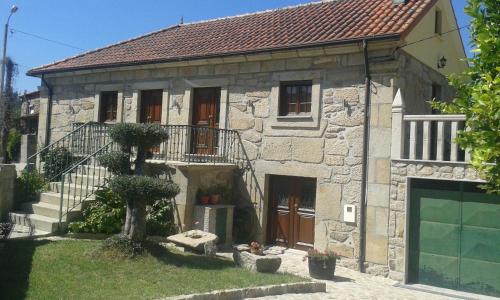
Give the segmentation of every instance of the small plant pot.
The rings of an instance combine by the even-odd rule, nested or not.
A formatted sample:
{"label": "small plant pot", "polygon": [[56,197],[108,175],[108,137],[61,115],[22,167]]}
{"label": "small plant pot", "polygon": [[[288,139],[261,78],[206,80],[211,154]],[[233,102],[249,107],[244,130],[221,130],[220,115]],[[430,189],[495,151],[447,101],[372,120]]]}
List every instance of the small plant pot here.
{"label": "small plant pot", "polygon": [[210,203],[210,201],[211,197],[209,196],[201,196],[200,199],[200,203],[204,205],[206,205]]}
{"label": "small plant pot", "polygon": [[311,277],[318,279],[322,279],[331,280],[334,278],[335,269],[336,265],[336,259],[314,259],[308,258],[309,273]]}
{"label": "small plant pot", "polygon": [[210,204],[214,205],[219,204],[221,199],[221,195],[219,194],[215,194],[210,196]]}

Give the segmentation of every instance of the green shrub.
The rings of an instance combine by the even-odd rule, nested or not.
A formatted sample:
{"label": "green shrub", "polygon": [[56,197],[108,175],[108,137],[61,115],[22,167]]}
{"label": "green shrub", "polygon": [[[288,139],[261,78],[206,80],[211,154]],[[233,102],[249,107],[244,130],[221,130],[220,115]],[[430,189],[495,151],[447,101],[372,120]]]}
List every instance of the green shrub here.
{"label": "green shrub", "polygon": [[121,174],[123,175],[131,173],[130,168],[130,158],[128,154],[123,152],[113,151],[115,152],[106,153],[102,155],[97,158],[99,163],[113,173],[118,175]]}
{"label": "green shrub", "polygon": [[112,178],[110,182],[110,188],[124,198],[134,201],[146,201],[146,204],[150,205],[157,201],[165,198],[168,199],[172,198],[180,192],[179,186],[171,181],[145,176],[118,175]]}
{"label": "green shrub", "polygon": [[146,230],[148,235],[163,236],[168,236],[177,233],[177,228],[175,224],[174,215],[174,208],[172,202],[169,200],[159,200],[154,203],[150,206],[148,210],[148,214],[146,218]]}
{"label": "green shrub", "polygon": [[155,146],[168,139],[168,133],[164,128],[157,124],[124,123],[119,123],[110,128],[109,133],[110,136],[114,141],[123,146],[126,147],[140,146],[145,149]]}
{"label": "green shrub", "polygon": [[43,170],[44,168],[44,174],[47,179],[51,181],[54,180],[60,180],[62,173],[70,167],[73,163],[76,160],[69,150],[63,147],[58,147],[48,151],[43,155],[42,159],[44,163]]}
{"label": "green shrub", "polygon": [[14,195],[16,204],[26,202],[33,202],[37,200],[37,194],[48,190],[48,183],[44,176],[33,170],[24,170],[18,178],[16,178],[15,187],[15,193]]}
{"label": "green shrub", "polygon": [[236,207],[234,211],[233,222],[233,235],[235,242],[240,243],[248,243],[255,240],[256,234],[255,230],[256,226],[256,217],[252,206],[246,206],[244,207]]}
{"label": "green shrub", "polygon": [[70,223],[68,227],[71,232],[84,233],[97,233],[112,234],[120,232],[124,224],[124,220],[126,213],[126,208],[124,203],[120,196],[119,196],[110,189],[106,188],[96,192],[96,200],[88,205],[83,211],[83,221],[74,222]]}
{"label": "green shrub", "polygon": [[13,128],[9,131],[7,138],[6,149],[8,160],[11,161],[15,161],[18,159],[20,150],[21,140],[22,135],[21,134],[17,129]]}

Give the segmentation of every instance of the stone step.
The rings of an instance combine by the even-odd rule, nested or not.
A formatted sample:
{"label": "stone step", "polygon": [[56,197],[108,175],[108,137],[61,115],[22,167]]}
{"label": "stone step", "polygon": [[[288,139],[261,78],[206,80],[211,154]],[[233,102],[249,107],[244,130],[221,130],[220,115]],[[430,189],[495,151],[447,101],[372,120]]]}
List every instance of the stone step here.
{"label": "stone step", "polygon": [[106,168],[99,166],[96,162],[95,166],[92,162],[92,164],[89,163],[88,165],[82,165],[78,166],[78,173],[81,174],[86,175],[97,176],[109,173]]}
{"label": "stone step", "polygon": [[97,186],[104,184],[106,179],[109,178],[109,173],[106,174],[107,178],[104,177],[104,174],[101,174],[101,176],[93,176],[78,174],[73,174],[69,177],[69,183],[74,184],[81,184]]}
{"label": "stone step", "polygon": [[[77,194],[75,195],[84,195],[93,191],[94,192],[99,189],[98,188],[89,184],[88,186],[86,183],[82,184],[74,184],[68,183],[64,185],[64,192],[67,196],[68,192],[68,190],[71,195]],[[60,193],[62,189],[62,183],[58,182],[51,182],[49,185],[49,191],[52,192],[56,193]]]}
{"label": "stone step", "polygon": [[[34,214],[55,219],[59,219],[60,209],[59,205],[55,205],[43,202],[33,202],[31,203],[24,203],[21,207],[23,212]],[[82,205],[78,205],[66,214],[67,207],[63,207],[63,211],[65,215],[63,217],[63,221],[69,220],[70,221],[80,218],[82,216],[81,209]]]}
{"label": "stone step", "polygon": [[[60,193],[48,192],[43,192],[40,196],[40,202],[42,202],[54,205],[60,205],[61,196]],[[81,201],[79,196],[74,197],[73,195],[67,196],[69,195],[65,194],[63,200],[64,201],[63,206],[68,206],[69,202],[71,208],[75,205],[78,205]],[[95,200],[95,195],[92,194],[87,198],[84,200],[90,201]]]}
{"label": "stone step", "polygon": [[51,232],[50,232],[39,230],[18,224],[14,224],[14,225],[8,237],[10,239],[22,238],[31,237],[38,237],[47,236],[51,234]]}
{"label": "stone step", "polygon": [[[47,217],[35,214],[31,214],[22,212],[13,212],[9,214],[9,218],[13,224],[21,225],[22,226],[26,226],[35,230],[39,230],[51,233],[57,231],[59,224],[58,219],[52,218]],[[61,225],[65,226],[65,221]]]}

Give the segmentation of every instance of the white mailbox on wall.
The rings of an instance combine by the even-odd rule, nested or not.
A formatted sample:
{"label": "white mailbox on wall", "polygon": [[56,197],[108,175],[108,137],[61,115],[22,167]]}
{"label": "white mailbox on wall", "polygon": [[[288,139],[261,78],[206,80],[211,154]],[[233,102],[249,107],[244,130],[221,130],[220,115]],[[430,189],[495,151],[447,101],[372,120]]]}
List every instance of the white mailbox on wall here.
{"label": "white mailbox on wall", "polygon": [[343,218],[344,222],[353,223],[357,222],[356,221],[356,206],[351,204],[346,204],[345,206],[344,204],[344,209]]}

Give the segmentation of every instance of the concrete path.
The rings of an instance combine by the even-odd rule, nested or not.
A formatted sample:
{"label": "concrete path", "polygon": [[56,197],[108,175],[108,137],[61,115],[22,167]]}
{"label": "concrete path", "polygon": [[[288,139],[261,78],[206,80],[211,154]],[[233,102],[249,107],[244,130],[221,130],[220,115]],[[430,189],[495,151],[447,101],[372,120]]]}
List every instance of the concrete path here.
{"label": "concrete path", "polygon": [[[436,294],[417,291],[395,286],[397,282],[386,278],[360,273],[356,271],[341,267],[337,267],[334,281],[325,281],[327,286],[327,293],[303,294],[289,294],[278,296],[270,296],[255,299],[264,300],[268,300],[272,299],[281,300],[304,300],[309,299],[313,300],[336,299],[395,299],[399,300],[404,299],[423,299],[427,300],[448,299],[458,299]],[[304,253],[293,250],[280,255],[283,261],[279,271],[295,274],[304,277],[309,277],[308,272],[307,261],[303,261]]]}

